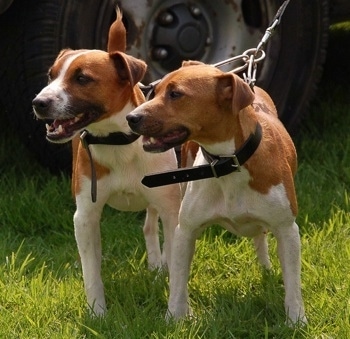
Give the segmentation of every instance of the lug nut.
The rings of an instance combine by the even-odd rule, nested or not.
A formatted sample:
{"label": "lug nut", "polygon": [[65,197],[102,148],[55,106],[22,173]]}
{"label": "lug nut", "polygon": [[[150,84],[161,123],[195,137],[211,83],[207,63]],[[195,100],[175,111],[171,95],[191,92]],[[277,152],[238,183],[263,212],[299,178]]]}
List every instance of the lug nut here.
{"label": "lug nut", "polygon": [[194,17],[199,17],[202,13],[199,7],[197,7],[193,5],[189,7],[190,12],[191,12]]}
{"label": "lug nut", "polygon": [[171,24],[174,20],[174,18],[172,14],[166,11],[164,11],[159,15],[158,20],[159,24],[163,25],[167,25]]}
{"label": "lug nut", "polygon": [[153,49],[152,54],[155,59],[159,60],[163,60],[167,58],[168,56],[168,52],[165,48],[161,47],[157,47]]}

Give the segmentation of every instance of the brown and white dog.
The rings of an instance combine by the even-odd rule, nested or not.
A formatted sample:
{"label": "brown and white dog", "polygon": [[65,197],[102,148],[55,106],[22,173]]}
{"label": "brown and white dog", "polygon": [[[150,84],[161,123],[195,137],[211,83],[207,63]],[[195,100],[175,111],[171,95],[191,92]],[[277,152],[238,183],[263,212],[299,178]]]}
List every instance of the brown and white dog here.
{"label": "brown and white dog", "polygon": [[243,80],[231,73],[225,73],[212,66],[186,61],[181,68],[165,76],[156,86],[154,98],[143,104],[127,115],[129,125],[135,132],[143,135],[144,149],[151,152],[161,152],[190,140],[197,142],[201,147],[196,156],[194,167],[208,164],[208,154],[215,158],[228,158],[240,149],[251,135],[255,135],[259,125],[262,131],[260,143],[255,151],[245,163],[241,165],[241,170],[221,177],[189,182],[180,208],[179,223],[175,231],[170,272],[170,294],[168,306],[168,316],[178,318],[190,313],[187,284],[196,239],[207,226],[218,223],[235,234],[253,238],[259,262],[266,268],[270,267],[266,234],[269,229],[277,239],[279,259],[282,267],[285,290],[285,308],[289,323],[306,322],[301,291],[300,272],[301,268],[299,231],[295,220],[297,213],[297,203],[293,177],[297,168],[296,152],[292,140],[278,118],[275,107],[270,97],[261,89],[255,86],[254,93]]}
{"label": "brown and white dog", "polygon": [[[88,303],[96,315],[104,314],[106,307],[101,272],[101,254],[100,221],[102,211],[105,204],[122,211],[136,211],[147,209],[146,221],[143,228],[148,256],[149,268],[159,268],[166,264],[170,266],[171,246],[174,230],[178,222],[178,212],[180,204],[180,189],[178,184],[153,190],[143,186],[140,181],[145,174],[157,170],[168,170],[178,167],[173,149],[163,154],[153,155],[143,151],[141,138],[135,140],[125,118],[128,113],[144,101],[144,97],[137,84],[145,73],[146,67],[144,62],[124,53],[126,46],[126,33],[121,18],[121,14],[117,12],[117,19],[112,25],[109,33],[108,52],[97,50],[62,50],[49,71],[49,83],[33,100],[34,112],[39,119],[54,119],[53,123],[47,126],[47,139],[53,142],[62,143],[73,139],[73,165],[72,188],[76,203],[76,211],[74,215],[75,234],[81,260],[85,287]],[[113,132],[131,142],[125,145],[93,144],[89,146],[96,174],[97,184],[97,201],[93,203],[90,193],[92,179],[88,152],[79,141],[79,135],[85,129],[91,137],[110,137]],[[164,247],[162,256],[159,243],[158,230],[158,221],[159,215],[162,221],[164,233]]]}

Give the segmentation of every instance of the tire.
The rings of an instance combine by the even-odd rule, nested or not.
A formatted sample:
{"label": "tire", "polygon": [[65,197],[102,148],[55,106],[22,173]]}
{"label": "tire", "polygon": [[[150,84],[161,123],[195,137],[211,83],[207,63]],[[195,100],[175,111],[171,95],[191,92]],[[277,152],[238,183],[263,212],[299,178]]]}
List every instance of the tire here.
{"label": "tire", "polygon": [[[47,72],[61,49],[66,47],[77,48],[95,48],[106,49],[106,33],[113,18],[115,5],[113,1],[86,0],[82,1],[40,0],[17,0],[0,18],[1,65],[6,65],[0,76],[2,92],[0,100],[14,130],[42,164],[53,172],[70,171],[71,167],[71,148],[69,143],[64,145],[52,144],[45,140],[46,130],[44,122],[35,120],[31,105],[33,99],[47,83]],[[107,17],[107,22],[103,21]]]}
{"label": "tire", "polygon": [[[32,98],[47,84],[46,73],[61,48],[106,48],[108,29],[115,16],[115,0],[87,0],[81,1],[59,0],[17,0],[0,18],[1,65],[6,65],[0,76],[2,95],[0,100],[15,130],[42,164],[54,171],[67,170],[71,165],[70,145],[49,144],[45,139],[45,128],[41,122],[35,120],[31,106]],[[196,6],[187,6],[187,1],[159,0],[150,2],[146,0],[123,0],[119,2],[124,14],[124,19],[128,32],[128,52],[145,60],[149,67],[145,83],[159,78],[180,65],[182,59],[198,59],[208,63],[215,63],[242,52],[257,45],[283,0],[244,0],[241,7],[224,0],[213,1],[205,0],[194,2]],[[280,23],[265,49],[267,57],[258,67],[258,85],[266,89],[275,101],[280,117],[290,132],[295,133],[314,93],[321,74],[326,50],[328,27],[328,0],[313,1],[305,0],[292,0],[286,9]],[[174,17],[169,24],[169,16],[161,15],[168,12]]]}
{"label": "tire", "polygon": [[321,78],[324,61],[325,62],[329,28],[328,1],[322,0],[317,1],[299,0],[292,0],[285,11],[280,24],[276,29],[276,33],[266,51],[268,59],[264,66],[258,85],[266,89],[273,99],[276,105],[281,119],[288,130],[292,135],[296,135],[303,119],[308,112],[309,105],[316,92],[318,82]]}

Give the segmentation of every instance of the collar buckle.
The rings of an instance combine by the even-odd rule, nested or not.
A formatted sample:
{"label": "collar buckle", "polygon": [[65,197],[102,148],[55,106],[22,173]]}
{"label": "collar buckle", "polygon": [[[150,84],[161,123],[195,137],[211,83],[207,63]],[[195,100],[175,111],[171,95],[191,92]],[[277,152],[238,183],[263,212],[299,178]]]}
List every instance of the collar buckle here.
{"label": "collar buckle", "polygon": [[217,178],[219,177],[216,171],[215,166],[215,165],[220,161],[216,159],[214,160],[210,163],[211,170],[213,174],[214,177]]}
{"label": "collar buckle", "polygon": [[235,171],[240,172],[241,172],[241,166],[237,157],[236,154],[231,154],[233,155],[219,155],[219,158],[231,158],[233,163],[231,166],[236,169],[235,170]]}

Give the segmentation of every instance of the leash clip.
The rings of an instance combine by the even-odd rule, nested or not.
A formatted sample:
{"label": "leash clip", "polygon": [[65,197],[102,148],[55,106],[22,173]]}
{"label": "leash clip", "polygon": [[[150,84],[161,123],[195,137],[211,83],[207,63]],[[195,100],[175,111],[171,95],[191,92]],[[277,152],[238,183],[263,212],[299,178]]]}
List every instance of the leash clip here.
{"label": "leash clip", "polygon": [[86,140],[86,137],[88,133],[85,129],[82,133],[81,131],[80,138],[80,139],[82,143],[84,148],[87,149],[88,149],[88,144]]}
{"label": "leash clip", "polygon": [[147,101],[151,100],[154,96],[154,94],[155,86],[163,79],[159,79],[152,82],[148,85],[146,86],[139,82],[138,84],[146,99],[146,101]]}

